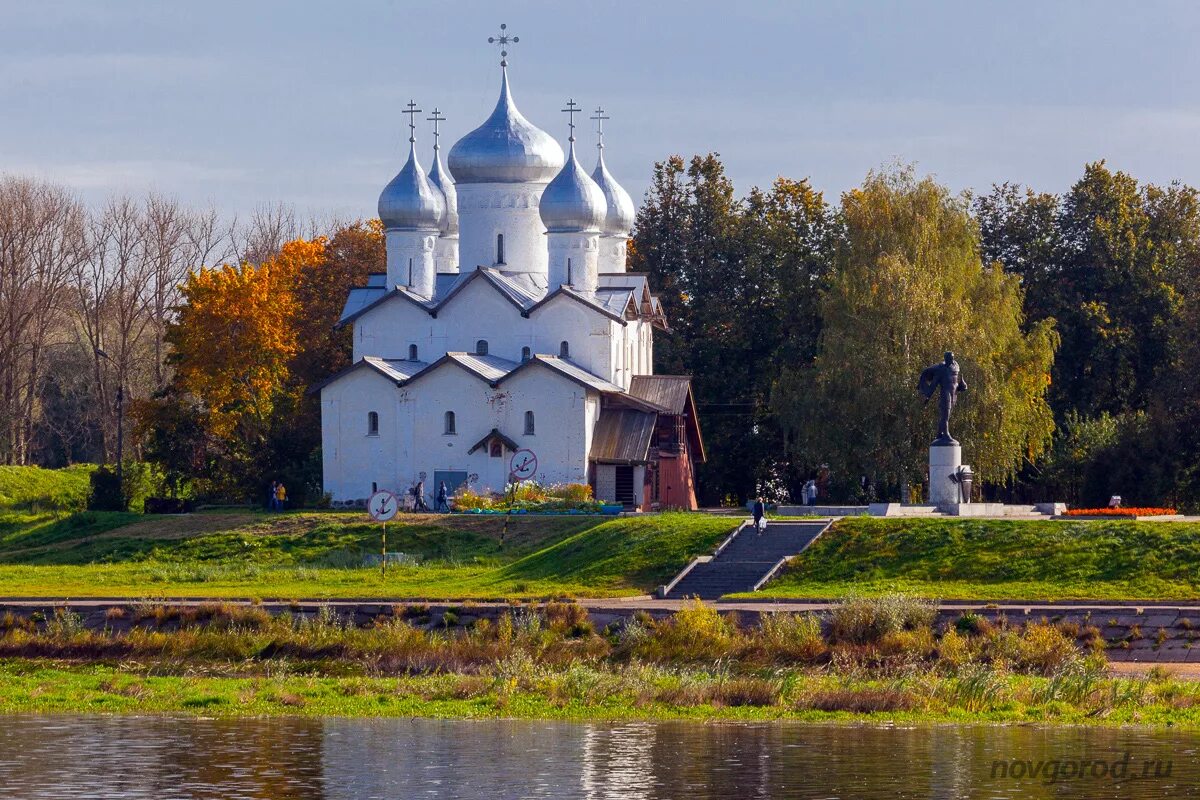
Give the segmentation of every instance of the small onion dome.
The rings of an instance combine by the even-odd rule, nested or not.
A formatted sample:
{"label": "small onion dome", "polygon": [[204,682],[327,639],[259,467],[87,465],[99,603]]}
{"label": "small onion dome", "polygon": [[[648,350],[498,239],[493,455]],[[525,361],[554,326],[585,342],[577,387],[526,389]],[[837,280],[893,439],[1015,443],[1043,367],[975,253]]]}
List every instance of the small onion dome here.
{"label": "small onion dome", "polygon": [[633,203],[630,196],[608,171],[601,150],[597,164],[591,177],[601,189],[606,201],[607,211],[602,228],[602,233],[619,236],[628,236],[633,227],[635,214]]}
{"label": "small onion dome", "polygon": [[484,123],[458,141],[450,151],[448,162],[450,171],[457,184],[484,183],[543,183],[550,180],[564,164],[563,152],[554,138],[528,121],[515,106],[511,95],[506,70],[502,74],[501,93],[494,111]]}
{"label": "small onion dome", "polygon": [[386,186],[380,196],[378,204],[378,213],[385,229],[412,230],[441,230],[446,213],[446,203],[441,190],[429,180],[417,161],[414,144],[410,141],[410,151],[408,159],[401,171]]}
{"label": "small onion dome", "polygon": [[604,193],[579,164],[575,157],[574,144],[572,140],[565,166],[544,190],[539,207],[540,215],[549,232],[598,232],[604,223],[607,209]]}
{"label": "small onion dome", "polygon": [[434,161],[428,176],[430,182],[442,192],[446,212],[442,220],[441,231],[444,236],[458,236],[459,228],[459,218],[457,208],[457,195],[453,180],[446,169],[442,165],[439,147],[435,145],[434,152]]}

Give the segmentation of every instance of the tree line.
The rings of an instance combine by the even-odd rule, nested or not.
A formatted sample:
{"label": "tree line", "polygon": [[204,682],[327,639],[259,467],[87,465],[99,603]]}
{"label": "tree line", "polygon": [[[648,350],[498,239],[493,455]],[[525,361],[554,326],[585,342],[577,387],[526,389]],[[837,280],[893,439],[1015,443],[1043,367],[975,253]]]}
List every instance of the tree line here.
{"label": "tree line", "polygon": [[[1200,363],[1194,295],[1200,275],[1200,205],[1191,186],[1145,184],[1098,161],[1062,196],[1002,183],[981,194],[957,194],[905,165],[880,169],[833,203],[805,180],[782,179],[739,196],[716,153],[656,163],[630,248],[630,269],[647,273],[663,301],[671,330],[656,339],[656,372],[692,374],[710,459],[697,476],[703,504],[796,498],[806,480],[817,478],[831,501],[895,500],[919,491],[935,413],[914,390],[918,371],[954,349],[971,386],[951,424],[988,497],[1017,501],[1060,499],[1089,505],[1116,493],[1133,502],[1200,506],[1200,404],[1192,385]],[[256,497],[271,479],[284,479],[296,500],[320,496],[319,408],[307,388],[350,362],[350,331],[334,329],[347,290],[385,267],[379,222],[299,221],[285,206],[268,206],[240,223],[157,196],[115,199],[88,210],[61,186],[7,177],[0,184],[0,461],[49,465],[114,459],[117,389],[129,399],[128,454],[152,464],[158,491],[234,500]]]}
{"label": "tree line", "polygon": [[704,501],[797,497],[803,481],[816,477],[835,501],[897,500],[919,491],[935,410],[922,405],[914,387],[919,370],[955,350],[971,386],[951,424],[989,497],[1014,501],[1059,500],[1093,505],[1119,493],[1126,501],[1200,506],[1200,401],[1194,388],[1200,357],[1195,296],[1200,280],[1200,215],[1195,188],[1146,184],[1101,162],[1093,163],[1067,192],[1058,196],[1005,182],[980,195],[957,194],[901,165],[880,170],[832,204],[806,182],[783,179],[738,199],[717,155],[659,162],[636,225],[632,261],[660,290],[675,333],[656,353],[660,369],[692,373],[711,457],[698,476]]}

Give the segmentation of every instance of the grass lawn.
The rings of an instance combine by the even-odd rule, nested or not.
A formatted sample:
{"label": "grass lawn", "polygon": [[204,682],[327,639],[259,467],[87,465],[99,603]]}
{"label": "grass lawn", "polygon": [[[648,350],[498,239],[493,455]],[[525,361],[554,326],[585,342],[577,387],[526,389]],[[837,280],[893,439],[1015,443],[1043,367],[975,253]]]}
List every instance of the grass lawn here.
{"label": "grass lawn", "polygon": [[370,597],[407,598],[483,598],[633,595],[648,592],[668,580],[694,556],[709,551],[739,523],[739,519],[680,513],[627,518],[570,516],[512,517],[505,532],[505,519],[492,516],[407,516],[388,525],[388,550],[414,555],[417,564],[389,566],[386,577],[376,568],[363,567],[365,556],[380,551],[380,525],[366,521],[364,512],[299,512],[280,514],[245,511],[218,511],[179,516],[159,516],[90,512],[67,515],[21,511],[0,511],[0,596],[262,597],[267,598]]}
{"label": "grass lawn", "polygon": [[840,520],[780,577],[753,597],[825,598],[857,593],[868,595],[901,592],[946,599],[976,599],[980,600],[1131,599],[1187,600],[1200,598],[1200,524],[1181,522],[876,519],[859,517]]}

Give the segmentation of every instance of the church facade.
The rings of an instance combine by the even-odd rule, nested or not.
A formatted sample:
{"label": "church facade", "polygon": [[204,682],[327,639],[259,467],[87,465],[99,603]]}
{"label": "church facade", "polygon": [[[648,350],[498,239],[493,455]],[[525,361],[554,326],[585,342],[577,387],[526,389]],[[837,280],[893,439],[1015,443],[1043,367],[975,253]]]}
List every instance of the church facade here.
{"label": "church facade", "polygon": [[502,62],[500,97],[488,120],[453,145],[445,168],[437,141],[436,114],[433,158],[428,173],[420,166],[412,133],[407,162],[382,192],[378,207],[386,238],[387,270],[350,292],[339,324],[353,329],[353,365],[313,389],[320,392],[324,490],[340,503],[361,501],[380,488],[403,494],[422,481],[428,499],[443,481],[452,493],[465,485],[477,492],[502,492],[512,478],[513,453],[528,451],[537,459],[531,478],[543,484],[588,483],[598,499],[635,509],[696,508],[693,468],[705,456],[689,377],[653,375],[653,334],[668,327],[660,303],[643,275],[626,272],[626,250],[634,217],[633,201],[605,167],[601,137],[597,165],[589,175],[575,157],[574,102],[568,152],[520,113],[512,97],[506,62]]}

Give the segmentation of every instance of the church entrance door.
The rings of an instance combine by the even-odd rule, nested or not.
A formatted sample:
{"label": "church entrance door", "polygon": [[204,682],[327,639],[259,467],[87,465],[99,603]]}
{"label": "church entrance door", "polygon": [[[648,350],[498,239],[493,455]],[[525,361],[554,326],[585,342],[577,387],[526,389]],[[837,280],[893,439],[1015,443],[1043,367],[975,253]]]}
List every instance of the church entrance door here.
{"label": "church entrance door", "polygon": [[448,495],[452,496],[467,482],[468,474],[466,471],[435,471],[431,495],[436,497],[442,481],[445,481],[447,489]]}

